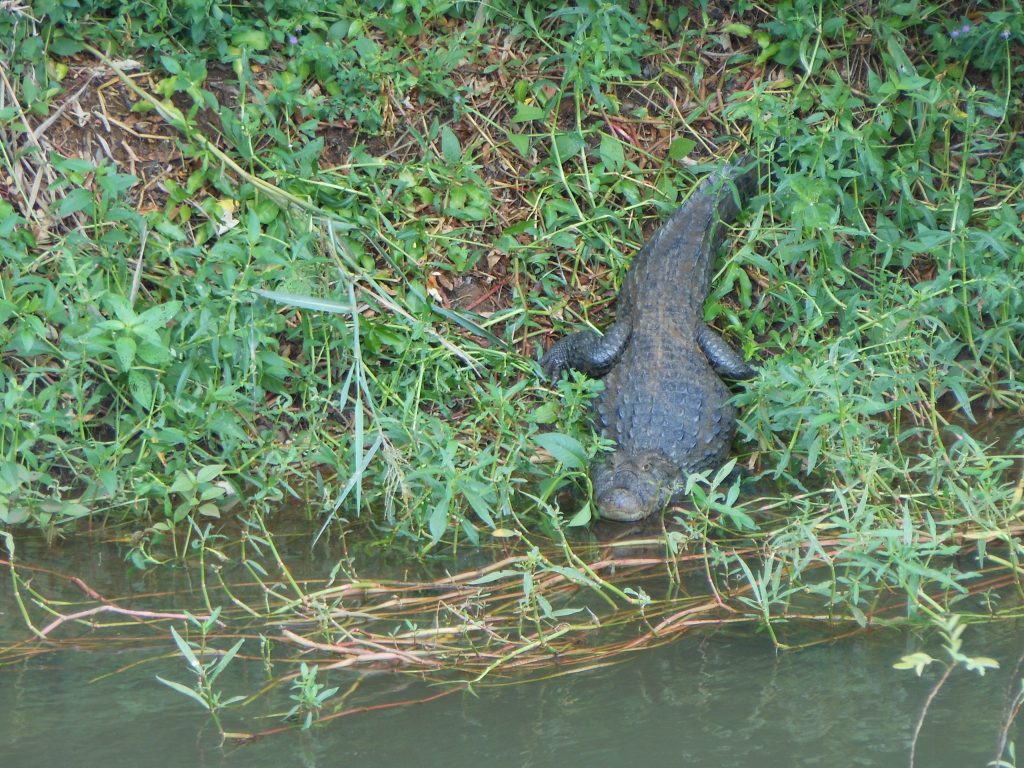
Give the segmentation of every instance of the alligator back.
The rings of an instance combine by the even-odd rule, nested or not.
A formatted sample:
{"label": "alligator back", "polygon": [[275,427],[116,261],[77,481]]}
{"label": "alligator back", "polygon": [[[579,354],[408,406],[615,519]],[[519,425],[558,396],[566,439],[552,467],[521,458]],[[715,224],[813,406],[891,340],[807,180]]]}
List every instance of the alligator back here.
{"label": "alligator back", "polygon": [[[604,376],[605,388],[595,402],[599,431],[616,442],[616,452],[591,469],[598,509],[608,518],[624,520],[638,519],[657,509],[659,495],[643,491],[665,483],[664,473],[682,480],[686,474],[720,466],[728,455],[735,426],[735,410],[729,402],[730,392],[712,365],[701,339],[711,333],[703,324],[702,307],[709,290],[713,256],[724,235],[724,223],[731,221],[760,178],[757,162],[746,159],[706,178],[636,256],[625,280],[617,309],[617,324],[630,327],[630,334],[615,365]],[[657,457],[665,457],[672,468],[657,470]]]}
{"label": "alligator back", "polygon": [[661,509],[687,474],[718,466],[727,456],[735,426],[735,410],[729,402],[729,391],[715,369],[739,379],[754,374],[743,358],[703,323],[701,309],[709,290],[713,255],[724,234],[723,223],[731,221],[761,176],[756,161],[745,159],[706,178],[633,259],[618,300],[615,323],[601,336],[587,329],[557,341],[540,362],[546,374],[555,379],[563,369],[571,368],[604,378],[605,387],[596,400],[597,427],[617,444],[615,450],[592,464],[590,473],[596,508],[602,517],[623,521],[638,520]]}
{"label": "alligator back", "polygon": [[631,454],[655,451],[667,456],[678,469],[684,472],[695,472],[716,466],[728,455],[734,427],[735,409],[727,402],[730,392],[694,341],[672,329],[657,337],[641,331],[633,336],[619,363],[605,378],[605,388],[595,402],[598,426],[603,435],[615,441],[619,450]]}

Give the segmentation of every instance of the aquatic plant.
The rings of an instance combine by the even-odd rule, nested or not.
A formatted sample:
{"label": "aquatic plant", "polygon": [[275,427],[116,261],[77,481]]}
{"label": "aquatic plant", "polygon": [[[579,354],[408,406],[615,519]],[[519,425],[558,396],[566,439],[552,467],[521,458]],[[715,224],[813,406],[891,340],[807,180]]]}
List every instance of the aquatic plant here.
{"label": "aquatic plant", "polygon": [[[933,664],[943,666],[943,671],[929,693],[914,728],[909,758],[910,768],[914,767],[916,750],[922,727],[932,703],[955,669],[962,667],[983,677],[987,670],[998,669],[999,663],[994,659],[982,656],[969,656],[964,651],[963,634],[966,626],[957,614],[939,615],[933,617],[933,623],[943,642],[943,649],[949,661],[941,661],[922,651],[906,655],[893,665],[895,669],[912,670],[920,677],[926,668]],[[1014,749],[1012,742],[1008,742],[1008,731],[1024,700],[1024,696],[1018,693],[1007,706],[1008,718],[1000,734],[995,758],[987,765],[1006,768],[1014,764],[1003,759],[1008,756],[1013,761]]]}

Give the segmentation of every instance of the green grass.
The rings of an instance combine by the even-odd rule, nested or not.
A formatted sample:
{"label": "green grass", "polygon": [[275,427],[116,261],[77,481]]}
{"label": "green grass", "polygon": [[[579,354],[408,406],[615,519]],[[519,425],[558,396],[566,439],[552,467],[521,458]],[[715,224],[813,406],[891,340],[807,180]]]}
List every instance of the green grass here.
{"label": "green grass", "polygon": [[[978,442],[964,424],[994,410],[1007,420],[1024,414],[1024,253],[1020,82],[1024,74],[1024,18],[1018,3],[990,4],[966,17],[949,4],[881,3],[868,12],[836,3],[782,2],[770,17],[751,5],[738,17],[657,4],[396,2],[222,4],[42,3],[0,10],[0,37],[8,67],[0,104],[4,197],[0,204],[0,522],[70,534],[82,521],[127,523],[135,532],[126,556],[139,567],[184,555],[228,511],[253,520],[296,498],[328,528],[368,517],[392,546],[478,543],[496,528],[547,533],[588,522],[588,509],[555,503],[566,483],[586,495],[586,457],[600,448],[587,423],[587,403],[600,384],[577,380],[546,386],[534,361],[552,337],[587,323],[605,325],[630,256],[708,169],[749,148],[772,158],[769,184],[724,248],[705,317],[761,364],[762,375],[739,389],[738,462],[775,483],[771,498],[743,496],[723,477],[694,480],[695,506],[665,542],[705,541],[711,565],[752,590],[748,609],[770,622],[798,594],[819,592],[832,610],[863,616],[890,586],[925,608],[950,603],[994,556],[1018,574],[1021,432],[1000,448]],[[758,544],[760,556],[741,560],[726,545],[738,534]],[[832,579],[802,578],[824,561]]]}

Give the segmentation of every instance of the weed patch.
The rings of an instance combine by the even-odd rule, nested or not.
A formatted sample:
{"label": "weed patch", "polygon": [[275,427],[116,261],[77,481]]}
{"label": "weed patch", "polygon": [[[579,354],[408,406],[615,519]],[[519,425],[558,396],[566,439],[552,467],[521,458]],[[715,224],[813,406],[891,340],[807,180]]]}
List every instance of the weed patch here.
{"label": "weed patch", "polygon": [[[989,442],[964,425],[986,418],[1013,419],[1023,411],[1024,261],[1020,79],[1024,73],[1024,17],[1013,3],[959,15],[949,6],[907,3],[865,8],[796,0],[734,16],[710,4],[686,10],[659,4],[410,2],[219,6],[40,2],[0,8],[0,40],[8,66],[0,72],[0,397],[0,522],[62,532],[97,522],[124,522],[136,531],[126,555],[138,568],[187,554],[227,512],[268,513],[287,498],[300,499],[326,530],[366,517],[420,556],[439,545],[478,544],[496,531],[540,530],[551,536],[588,522],[586,463],[603,445],[590,434],[586,405],[601,384],[573,379],[548,388],[534,361],[552,337],[573,326],[606,324],[629,257],[707,171],[748,147],[771,160],[769,187],[727,239],[704,316],[761,364],[761,376],[739,388],[738,466],[776,483],[770,499],[752,498],[725,476],[693,478],[694,510],[667,513],[680,527],[665,546],[706,542],[708,566],[750,586],[748,609],[768,623],[796,594],[821,593],[834,613],[864,617],[885,590],[899,588],[920,609],[953,602],[994,556],[1018,574],[1021,431]],[[719,542],[738,534],[754,539],[759,557],[739,557]],[[321,690],[309,683],[295,711],[315,712]],[[832,576],[824,586],[803,579],[824,564]],[[951,560],[967,541],[975,561]],[[585,501],[560,505],[567,487]]]}

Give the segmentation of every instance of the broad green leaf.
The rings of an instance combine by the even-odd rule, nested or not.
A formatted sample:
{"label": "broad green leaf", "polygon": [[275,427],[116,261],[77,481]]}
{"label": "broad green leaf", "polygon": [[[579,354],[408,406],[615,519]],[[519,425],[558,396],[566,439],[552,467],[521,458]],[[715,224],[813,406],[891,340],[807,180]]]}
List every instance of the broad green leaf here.
{"label": "broad green leaf", "polygon": [[103,300],[106,305],[116,316],[118,321],[125,326],[131,326],[136,322],[137,316],[131,306],[124,297],[117,294],[109,293],[105,295]]}
{"label": "broad green leaf", "polygon": [[588,501],[572,518],[567,524],[568,527],[578,527],[587,525],[591,521],[592,517],[591,507]]}
{"label": "broad green leaf", "polygon": [[271,200],[264,198],[250,208],[251,211],[255,213],[257,220],[261,225],[265,226],[273,222],[280,214],[281,210],[279,206]]}
{"label": "broad green leaf", "polygon": [[961,409],[966,417],[972,424],[976,424],[977,421],[973,414],[971,406],[970,398],[961,383],[957,381],[951,381],[948,385],[950,390],[952,391]]}
{"label": "broad green leaf", "polygon": [[526,158],[528,155],[530,147],[530,137],[524,134],[520,134],[508,133],[508,139],[522,157]]}
{"label": "broad green leaf", "polygon": [[960,229],[967,227],[973,213],[974,203],[973,191],[969,183],[965,183],[956,196],[954,227]]}
{"label": "broad green leaf", "polygon": [[237,32],[232,36],[232,42],[234,46],[241,48],[249,48],[257,50],[265,50],[269,45],[267,33],[250,28],[244,30]]}
{"label": "broad green leaf", "polygon": [[567,468],[576,469],[584,468],[586,461],[586,453],[582,445],[574,437],[554,432],[550,432],[536,435],[532,438],[535,443],[546,451]]}
{"label": "broad green leaf", "polygon": [[616,137],[605,134],[601,136],[600,155],[603,162],[608,169],[614,171],[618,171],[623,168],[625,159],[623,147],[620,141]]}
{"label": "broad green leaf", "polygon": [[93,206],[93,194],[90,190],[80,187],[72,190],[62,199],[58,208],[58,215],[63,218],[77,212],[89,209]]}
{"label": "broad green leaf", "polygon": [[901,661],[893,664],[893,668],[902,670],[907,669],[913,669],[918,676],[920,677],[925,667],[936,660],[927,654],[918,652],[901,657]]}
{"label": "broad green leaf", "polygon": [[128,379],[129,389],[136,402],[147,410],[151,408],[153,404],[153,390],[152,385],[147,375],[137,370],[132,370],[128,372]]}
{"label": "broad green leaf", "polygon": [[198,514],[207,517],[218,519],[220,518],[220,510],[213,502],[208,502],[200,505],[197,510]]}
{"label": "broad green leaf", "polygon": [[156,230],[170,239],[176,242],[184,242],[187,238],[185,231],[179,226],[161,216],[154,225]]}
{"label": "broad green leaf", "polygon": [[[29,513],[28,509],[19,505],[12,508],[7,498],[0,494],[0,522],[11,525],[19,524],[26,521],[29,517]],[[8,539],[9,543],[14,539]]]}
{"label": "broad green leaf", "polygon": [[557,419],[559,408],[557,404],[553,401],[548,401],[543,403],[539,406],[530,414],[529,419],[532,423],[539,424],[551,424]]}
{"label": "broad green leaf", "polygon": [[149,346],[164,347],[163,341],[156,329],[145,324],[139,323],[131,323],[130,326],[134,334],[142,344]]}
{"label": "broad green leaf", "polygon": [[[75,519],[90,515],[90,508],[76,501],[65,501],[61,500],[54,503],[54,512],[65,518]],[[44,509],[49,506],[44,504]]]}
{"label": "broad green leaf", "polygon": [[117,337],[114,343],[116,354],[121,370],[125,372],[129,371],[135,358],[136,350],[136,343],[132,337],[126,335]]}
{"label": "broad green leaf", "polygon": [[692,152],[696,145],[695,141],[685,138],[677,138],[669,145],[668,155],[671,160],[677,161],[687,156]]}
{"label": "broad green leaf", "polygon": [[892,62],[901,76],[917,80],[917,71],[914,65],[899,42],[897,37],[889,30],[884,36],[888,52]]}
{"label": "broad green leaf", "polygon": [[575,131],[568,133],[561,133],[555,136],[554,141],[554,147],[560,160],[564,161],[575,155],[581,150],[584,145],[584,141],[581,135]]}
{"label": "broad green leaf", "polygon": [[998,669],[1000,665],[998,661],[989,657],[967,657],[964,661],[966,668],[970,671],[975,671],[983,676],[988,669]]}
{"label": "broad green leaf", "polygon": [[544,118],[546,114],[545,110],[537,106],[520,103],[517,106],[517,110],[512,119],[513,123],[525,122],[535,120],[540,120]]}
{"label": "broad green leaf", "polygon": [[211,481],[222,473],[226,466],[225,464],[214,464],[201,467],[196,474],[197,483],[206,483]]}
{"label": "broad green leaf", "polygon": [[171,359],[171,352],[165,345],[144,342],[138,348],[137,353],[138,357],[147,364],[157,366],[167,362]]}
{"label": "broad green leaf", "polygon": [[168,491],[172,493],[184,493],[193,491],[198,485],[196,478],[186,471],[181,471],[176,476]]}
{"label": "broad green leaf", "polygon": [[432,512],[428,522],[428,526],[433,542],[438,543],[448,527],[449,514],[448,499],[442,499],[435,507]]}
{"label": "broad green leaf", "polygon": [[458,139],[454,132],[446,125],[441,128],[441,152],[444,159],[448,162],[454,164],[459,163],[462,158],[462,150]]}
{"label": "broad green leaf", "polygon": [[171,301],[150,308],[141,313],[138,317],[138,321],[142,324],[155,329],[160,328],[164,328],[179,310],[181,306],[181,301]]}
{"label": "broad green leaf", "polygon": [[472,490],[467,488],[463,491],[463,495],[481,521],[492,529],[496,526],[491,512],[491,508],[487,500]]}
{"label": "broad green leaf", "polygon": [[757,530],[757,526],[754,520],[750,516],[740,509],[722,504],[716,503],[712,507],[725,517],[732,521],[740,530]]}
{"label": "broad green leaf", "polygon": [[221,485],[211,485],[205,488],[204,488],[200,495],[200,500],[205,501],[209,501],[214,499],[223,497],[227,492],[226,488]]}
{"label": "broad green leaf", "polygon": [[730,23],[724,27],[724,32],[745,38],[748,37],[752,34],[752,28],[746,24],[738,23]]}
{"label": "broad green leaf", "polygon": [[54,163],[62,172],[78,174],[89,173],[97,170],[97,166],[92,162],[85,159],[74,157],[66,158],[54,159]]}
{"label": "broad green leaf", "polygon": [[160,59],[163,66],[166,71],[174,75],[178,74],[182,71],[180,63],[174,58],[172,56],[164,55],[160,57]]}
{"label": "broad green leaf", "polygon": [[68,37],[57,37],[50,41],[47,47],[50,54],[52,54],[63,57],[71,56],[81,51],[84,45],[81,42]]}

